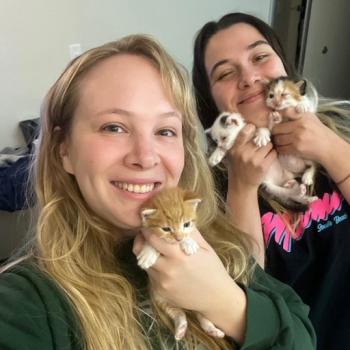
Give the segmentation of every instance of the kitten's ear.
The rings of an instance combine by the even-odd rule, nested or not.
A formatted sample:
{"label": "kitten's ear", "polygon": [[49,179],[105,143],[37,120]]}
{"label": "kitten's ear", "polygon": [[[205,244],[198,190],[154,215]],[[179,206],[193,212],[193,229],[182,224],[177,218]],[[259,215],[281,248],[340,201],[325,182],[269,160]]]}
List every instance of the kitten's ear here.
{"label": "kitten's ear", "polygon": [[191,205],[193,209],[196,210],[198,205],[202,200],[198,198],[193,198],[195,199],[189,199],[185,201],[185,203],[190,205],[190,207]]}
{"label": "kitten's ear", "polygon": [[306,80],[302,79],[303,80],[300,80],[296,82],[296,86],[297,86],[299,90],[301,95],[305,95],[306,93],[306,84],[307,86]]}
{"label": "kitten's ear", "polygon": [[142,222],[144,222],[151,216],[155,213],[156,213],[157,209],[145,208],[141,210],[141,216]]}

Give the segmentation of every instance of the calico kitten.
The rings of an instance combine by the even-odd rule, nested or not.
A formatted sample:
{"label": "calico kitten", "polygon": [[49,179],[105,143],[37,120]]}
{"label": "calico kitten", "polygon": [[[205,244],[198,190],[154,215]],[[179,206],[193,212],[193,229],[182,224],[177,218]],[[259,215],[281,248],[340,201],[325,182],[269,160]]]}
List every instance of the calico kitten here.
{"label": "calico kitten", "polygon": [[266,105],[275,111],[286,109],[284,108],[294,107],[298,113],[309,112],[316,113],[318,102],[318,96],[316,90],[309,84],[307,84],[306,80],[301,80],[295,81],[287,77],[279,77],[269,82],[266,86]]}
{"label": "calico kitten", "polygon": [[[280,77],[273,80],[266,86],[266,100],[267,106],[273,110],[269,117],[269,129],[271,129],[274,125],[289,120],[282,116],[279,111],[293,106],[298,113],[310,112],[315,113],[317,109],[318,97],[316,90],[311,85],[309,89],[307,89],[307,82],[303,80],[294,81],[287,77]],[[303,187],[313,185],[316,171],[316,163],[310,160],[306,160],[292,155],[279,155],[279,160],[283,168],[287,171],[291,172],[296,177],[301,177],[301,186]]]}
{"label": "calico kitten", "polygon": [[[196,213],[197,207],[201,200],[193,193],[185,191],[178,187],[165,189],[157,194],[148,202],[144,205],[141,211],[142,227],[150,229],[170,244],[179,244],[183,252],[187,255],[193,255],[198,251],[199,247],[196,241],[190,235],[196,228],[195,224],[197,216]],[[184,336],[187,329],[187,319],[185,311],[170,304],[163,298],[152,290],[150,285],[150,292],[153,299],[166,313],[174,321],[175,331],[175,340],[181,340]],[[138,264],[141,268],[146,269],[150,268],[156,261],[161,254],[146,242],[144,247],[137,257]],[[202,315],[196,312],[196,316],[203,330],[209,334],[216,337],[224,337],[224,333]]]}

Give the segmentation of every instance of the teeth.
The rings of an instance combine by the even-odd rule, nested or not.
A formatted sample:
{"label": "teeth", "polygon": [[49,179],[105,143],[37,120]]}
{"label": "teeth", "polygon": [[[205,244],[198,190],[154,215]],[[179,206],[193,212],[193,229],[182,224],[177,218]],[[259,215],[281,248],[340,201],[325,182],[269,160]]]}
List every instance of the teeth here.
{"label": "teeth", "polygon": [[116,182],[117,187],[123,190],[125,190],[129,192],[138,193],[146,193],[151,192],[154,188],[154,183],[150,184],[142,184],[144,185],[134,184],[136,185],[126,183]]}

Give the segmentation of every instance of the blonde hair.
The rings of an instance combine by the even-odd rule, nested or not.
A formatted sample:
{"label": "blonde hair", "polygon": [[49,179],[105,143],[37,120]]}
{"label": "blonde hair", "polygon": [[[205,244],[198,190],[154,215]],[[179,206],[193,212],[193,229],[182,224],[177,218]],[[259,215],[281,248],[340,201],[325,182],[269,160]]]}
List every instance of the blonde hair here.
{"label": "blonde hair", "polygon": [[[173,103],[183,116],[183,134],[185,153],[185,166],[179,184],[184,188],[195,192],[205,200],[199,210],[199,228],[207,240],[215,249],[234,279],[244,284],[249,280],[249,242],[246,236],[232,227],[219,206],[219,200],[214,190],[214,183],[203,152],[200,122],[195,112],[194,102],[186,73],[174,61],[155,40],[143,35],[133,35],[89,50],[71,62],[49,91],[43,105],[41,120],[41,130],[34,169],[35,190],[38,204],[38,220],[35,243],[33,250],[37,263],[43,271],[52,277],[68,297],[78,317],[86,350],[129,349],[140,349],[151,348],[147,332],[139,321],[141,312],[137,304],[135,288],[127,276],[115,253],[115,249],[121,235],[118,229],[100,218],[89,209],[81,194],[75,178],[63,170],[59,149],[60,145],[69,134],[74,113],[79,101],[79,91],[82,80],[88,73],[90,69],[109,57],[123,53],[141,56],[153,63],[160,73],[165,88]],[[186,348],[193,350],[200,341],[211,349],[231,349],[225,340],[215,340],[204,333],[194,322],[190,320],[188,336],[186,338]],[[172,333],[172,325],[159,309],[153,308],[160,327],[165,327]]]}

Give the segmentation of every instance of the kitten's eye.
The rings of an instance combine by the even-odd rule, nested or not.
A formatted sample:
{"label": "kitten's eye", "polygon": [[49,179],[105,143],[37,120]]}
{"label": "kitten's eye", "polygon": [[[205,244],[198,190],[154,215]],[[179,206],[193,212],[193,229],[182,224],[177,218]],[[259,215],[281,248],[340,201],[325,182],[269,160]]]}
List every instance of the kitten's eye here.
{"label": "kitten's eye", "polygon": [[101,127],[102,131],[104,131],[114,133],[121,133],[125,132],[125,129],[121,126],[118,124],[108,124]]}
{"label": "kitten's eye", "polygon": [[186,228],[190,227],[191,223],[189,220],[187,223],[186,221],[183,225],[184,228]]}
{"label": "kitten's eye", "polygon": [[161,229],[165,232],[171,232],[171,228],[169,227],[162,227]]}
{"label": "kitten's eye", "polygon": [[274,96],[273,92],[272,94],[271,92],[269,95],[269,98],[273,98]]}
{"label": "kitten's eye", "polygon": [[288,93],[282,93],[281,96],[284,97],[289,97],[290,94]]}
{"label": "kitten's eye", "polygon": [[228,138],[225,136],[220,139],[223,141],[224,141]]}

